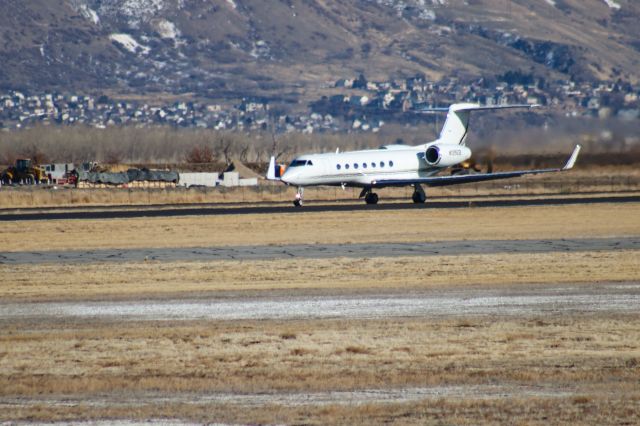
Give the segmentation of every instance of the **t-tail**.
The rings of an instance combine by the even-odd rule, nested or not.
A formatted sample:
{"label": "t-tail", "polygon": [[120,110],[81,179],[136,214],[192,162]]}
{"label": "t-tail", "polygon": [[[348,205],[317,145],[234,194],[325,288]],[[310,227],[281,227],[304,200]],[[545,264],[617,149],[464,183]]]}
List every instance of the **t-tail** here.
{"label": "t-tail", "polygon": [[432,108],[421,110],[421,112],[429,113],[432,112],[447,112],[447,118],[439,136],[438,143],[442,144],[463,145],[468,132],[470,113],[476,111],[506,109],[528,109],[538,106],[536,105],[519,104],[488,106],[482,106],[478,104],[466,103],[453,104],[448,108]]}

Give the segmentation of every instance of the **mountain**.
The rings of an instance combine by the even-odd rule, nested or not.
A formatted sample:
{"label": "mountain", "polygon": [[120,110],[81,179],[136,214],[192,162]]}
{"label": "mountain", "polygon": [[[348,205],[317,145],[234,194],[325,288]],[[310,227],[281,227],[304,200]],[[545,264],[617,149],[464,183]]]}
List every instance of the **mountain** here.
{"label": "mountain", "polygon": [[631,0],[208,0],[3,0],[0,22],[0,90],[83,92],[156,97],[168,94],[188,94],[203,98],[230,99],[246,96],[276,98],[292,103],[314,99],[328,90],[335,80],[364,73],[369,79],[380,80],[422,74],[434,80],[450,75],[461,79],[496,76],[516,69],[550,80],[619,80],[638,84],[640,61],[640,2]]}

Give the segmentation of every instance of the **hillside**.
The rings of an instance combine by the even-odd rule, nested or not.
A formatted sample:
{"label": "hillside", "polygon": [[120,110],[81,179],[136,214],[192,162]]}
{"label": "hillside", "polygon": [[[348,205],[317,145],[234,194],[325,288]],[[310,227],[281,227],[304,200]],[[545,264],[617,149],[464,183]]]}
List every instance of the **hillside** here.
{"label": "hillside", "polygon": [[379,80],[422,73],[435,80],[447,75],[462,78],[492,77],[510,70],[523,70],[547,79],[622,80],[638,83],[640,60],[640,3],[632,0],[356,0],[209,0],[205,1],[165,0],[4,0],[0,23],[0,89],[142,95],[187,94],[216,99],[261,96],[293,102],[313,100],[337,79],[364,73],[370,78]]}

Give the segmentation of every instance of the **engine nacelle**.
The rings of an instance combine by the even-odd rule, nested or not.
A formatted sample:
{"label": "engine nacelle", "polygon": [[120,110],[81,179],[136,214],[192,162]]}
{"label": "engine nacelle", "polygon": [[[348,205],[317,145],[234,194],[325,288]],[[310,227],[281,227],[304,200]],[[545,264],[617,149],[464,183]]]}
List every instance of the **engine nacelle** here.
{"label": "engine nacelle", "polygon": [[440,144],[438,145],[432,145],[427,148],[425,154],[425,160],[430,166],[449,167],[460,163],[469,159],[472,154],[470,149],[465,146],[454,144]]}

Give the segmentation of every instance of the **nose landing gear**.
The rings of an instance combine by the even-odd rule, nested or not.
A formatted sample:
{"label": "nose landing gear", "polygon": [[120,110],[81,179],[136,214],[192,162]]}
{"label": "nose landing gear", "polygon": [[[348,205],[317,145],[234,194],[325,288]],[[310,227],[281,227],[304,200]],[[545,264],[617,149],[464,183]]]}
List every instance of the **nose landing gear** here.
{"label": "nose landing gear", "polygon": [[303,205],[303,201],[304,189],[303,187],[298,187],[297,190],[293,203],[295,207],[300,207]]}

